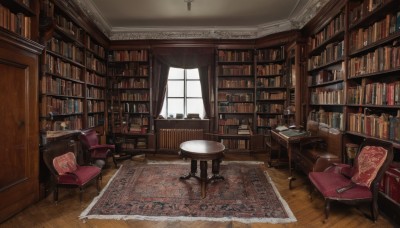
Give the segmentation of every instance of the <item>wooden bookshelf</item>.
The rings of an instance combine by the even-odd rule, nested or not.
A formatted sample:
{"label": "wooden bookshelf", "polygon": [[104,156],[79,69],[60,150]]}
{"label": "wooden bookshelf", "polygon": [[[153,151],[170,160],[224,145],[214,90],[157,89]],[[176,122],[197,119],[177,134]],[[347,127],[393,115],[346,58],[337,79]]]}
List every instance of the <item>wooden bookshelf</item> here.
{"label": "wooden bookshelf", "polygon": [[71,3],[60,1],[55,1],[45,0],[41,2],[41,41],[46,47],[42,57],[42,69],[40,81],[40,127],[41,131],[76,130],[98,127],[104,129],[106,104],[105,102],[106,84],[106,64],[105,47],[107,44],[107,40],[104,35],[93,32],[93,26],[80,16],[79,12],[71,10]]}
{"label": "wooden bookshelf", "polygon": [[127,154],[150,152],[154,151],[154,138],[152,121],[151,102],[151,74],[150,70],[151,62],[148,49],[143,49],[117,50],[110,50],[108,54],[108,80],[111,87],[110,95],[108,99],[109,105],[108,113],[109,117],[109,135],[117,145],[118,153]]}

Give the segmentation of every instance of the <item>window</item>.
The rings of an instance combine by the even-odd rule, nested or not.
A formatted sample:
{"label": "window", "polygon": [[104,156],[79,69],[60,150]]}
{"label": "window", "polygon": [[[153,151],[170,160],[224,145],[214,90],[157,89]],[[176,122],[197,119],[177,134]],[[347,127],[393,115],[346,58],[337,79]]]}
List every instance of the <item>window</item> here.
{"label": "window", "polygon": [[167,90],[167,94],[165,99],[161,113],[164,117],[176,117],[176,114],[182,114],[186,117],[188,113],[198,113],[200,117],[204,117],[204,108],[201,89],[199,74],[198,69],[192,69],[170,68],[168,78]]}

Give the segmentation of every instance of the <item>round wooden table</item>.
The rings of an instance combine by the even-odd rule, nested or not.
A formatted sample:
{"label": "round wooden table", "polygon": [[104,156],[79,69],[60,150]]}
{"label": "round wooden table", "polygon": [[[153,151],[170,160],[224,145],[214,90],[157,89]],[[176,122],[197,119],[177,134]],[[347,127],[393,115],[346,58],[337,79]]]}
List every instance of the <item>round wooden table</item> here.
{"label": "round wooden table", "polygon": [[[204,140],[190,140],[192,141],[187,141],[180,144],[180,155],[185,158],[191,158],[191,169],[189,173],[185,176],[180,177],[181,180],[188,179],[193,177],[197,179],[201,182],[201,195],[204,199],[206,195],[206,186],[208,182],[216,180],[223,180],[224,178],[219,175],[219,170],[225,148],[223,144],[219,142]],[[212,176],[210,177],[207,176],[207,161],[212,159]],[[196,176],[197,168],[197,160],[201,161],[200,162],[200,177]]]}

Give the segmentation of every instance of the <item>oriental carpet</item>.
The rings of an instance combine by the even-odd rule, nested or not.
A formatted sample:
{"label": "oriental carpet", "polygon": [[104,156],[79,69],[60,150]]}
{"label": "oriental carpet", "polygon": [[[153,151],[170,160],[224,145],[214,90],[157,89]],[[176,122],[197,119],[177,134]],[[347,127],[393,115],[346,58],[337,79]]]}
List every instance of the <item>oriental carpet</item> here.
{"label": "oriental carpet", "polygon": [[180,180],[179,177],[187,174],[190,169],[190,164],[135,164],[131,162],[123,164],[120,168],[102,191],[80,215],[80,219],[130,219],[164,221],[193,221],[197,220],[216,221],[237,221],[245,223],[261,222],[266,223],[284,223],[295,222],[296,219],[287,204],[282,198],[266,172],[263,168],[263,164],[252,164],[237,162],[221,163],[220,174],[226,179],[212,182],[207,185],[206,197],[202,200],[200,182],[196,179]]}

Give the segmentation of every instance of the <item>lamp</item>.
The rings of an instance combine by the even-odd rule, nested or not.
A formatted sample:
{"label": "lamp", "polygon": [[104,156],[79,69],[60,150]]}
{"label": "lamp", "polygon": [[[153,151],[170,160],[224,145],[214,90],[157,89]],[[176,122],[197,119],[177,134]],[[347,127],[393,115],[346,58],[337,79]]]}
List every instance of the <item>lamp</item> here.
{"label": "lamp", "polygon": [[187,3],[187,10],[190,11],[191,11],[191,3],[195,0],[184,0],[185,3]]}

